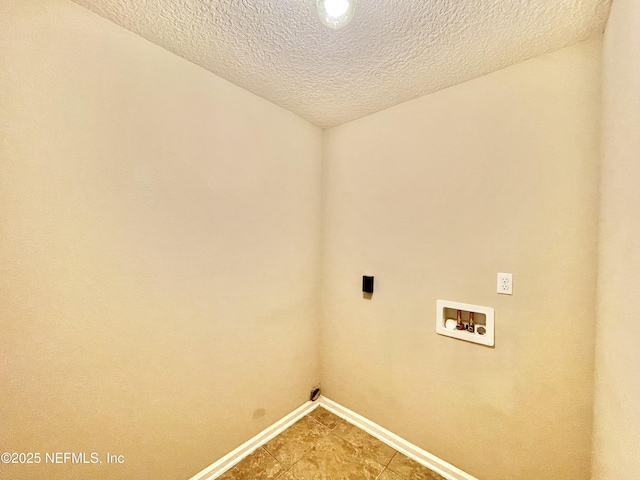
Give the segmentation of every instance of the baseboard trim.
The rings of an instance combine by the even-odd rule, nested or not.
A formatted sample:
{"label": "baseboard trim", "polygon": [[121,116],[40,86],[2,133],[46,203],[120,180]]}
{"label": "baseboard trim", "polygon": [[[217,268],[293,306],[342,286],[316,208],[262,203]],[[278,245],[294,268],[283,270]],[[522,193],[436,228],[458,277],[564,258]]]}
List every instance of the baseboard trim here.
{"label": "baseboard trim", "polygon": [[411,443],[368,419],[325,397],[322,395],[318,401],[322,407],[365,431],[405,455],[439,474],[449,480],[478,480],[478,479],[430,453]]}
{"label": "baseboard trim", "polygon": [[213,480],[231,468],[247,456],[279,434],[294,423],[320,406],[360,428],[393,448],[439,474],[449,480],[479,480],[474,477],[393,433],[368,419],[325,397],[321,396],[316,402],[309,401],[304,404],[209,466],[194,476],[189,480]]}
{"label": "baseboard trim", "polygon": [[244,458],[276,436],[297,421],[319,406],[319,402],[314,402],[308,401],[252,438],[189,479],[192,480],[213,480],[231,468]]}

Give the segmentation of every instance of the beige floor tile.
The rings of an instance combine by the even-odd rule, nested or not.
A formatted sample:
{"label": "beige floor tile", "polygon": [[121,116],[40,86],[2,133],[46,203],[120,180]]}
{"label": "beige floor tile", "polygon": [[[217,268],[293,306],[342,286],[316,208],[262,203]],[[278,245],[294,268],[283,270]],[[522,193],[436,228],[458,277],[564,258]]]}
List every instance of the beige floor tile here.
{"label": "beige floor tile", "polygon": [[329,411],[322,407],[318,407],[308,415],[321,423],[331,429],[335,428],[342,419]]}
{"label": "beige floor tile", "polygon": [[393,448],[389,446],[355,426],[339,418],[339,423],[333,431],[356,447],[360,452],[372,458],[383,465],[387,465],[396,452]]}
{"label": "beige floor tile", "polygon": [[322,439],[299,461],[291,469],[294,475],[300,480],[375,480],[385,467],[359,452],[345,440],[332,433]]}
{"label": "beige floor tile", "polygon": [[256,480],[273,480],[278,478],[284,467],[278,462],[267,452],[262,448],[260,448],[242,460],[238,464],[218,478],[218,480],[245,480],[249,479]]}
{"label": "beige floor tile", "polygon": [[264,448],[276,458],[283,465],[288,466],[299,460],[318,440],[329,433],[330,429],[309,417],[305,416],[279,435],[265,444]]}
{"label": "beige floor tile", "polygon": [[447,480],[438,474],[400,453],[397,453],[390,462],[387,468],[392,471],[398,474],[404,479],[417,480]]}
{"label": "beige floor tile", "polygon": [[405,480],[397,474],[393,472],[386,468],[383,472],[376,480]]}
{"label": "beige floor tile", "polygon": [[277,480],[300,480],[296,477],[295,477],[291,471],[287,471],[279,477],[278,476]]}

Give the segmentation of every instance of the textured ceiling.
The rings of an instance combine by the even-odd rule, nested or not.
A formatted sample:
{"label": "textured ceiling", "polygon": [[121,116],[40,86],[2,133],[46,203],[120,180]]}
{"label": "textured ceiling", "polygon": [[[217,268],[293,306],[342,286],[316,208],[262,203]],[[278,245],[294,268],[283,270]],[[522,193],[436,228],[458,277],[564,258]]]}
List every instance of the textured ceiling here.
{"label": "textured ceiling", "polygon": [[322,127],[330,127],[505,67],[518,61],[561,48],[602,33],[609,12],[610,0],[358,0],[354,20],[342,30],[331,30],[321,24],[315,13],[315,0],[73,0],[108,19],[244,88],[289,110]]}

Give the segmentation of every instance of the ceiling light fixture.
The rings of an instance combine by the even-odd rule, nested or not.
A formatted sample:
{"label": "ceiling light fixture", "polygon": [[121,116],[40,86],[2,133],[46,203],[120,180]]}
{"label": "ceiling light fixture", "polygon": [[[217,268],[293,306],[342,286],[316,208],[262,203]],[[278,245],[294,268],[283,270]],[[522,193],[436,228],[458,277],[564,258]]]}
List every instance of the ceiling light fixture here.
{"label": "ceiling light fixture", "polygon": [[356,0],[317,0],[317,12],[322,22],[328,27],[334,29],[338,29],[344,27],[352,20],[355,9]]}

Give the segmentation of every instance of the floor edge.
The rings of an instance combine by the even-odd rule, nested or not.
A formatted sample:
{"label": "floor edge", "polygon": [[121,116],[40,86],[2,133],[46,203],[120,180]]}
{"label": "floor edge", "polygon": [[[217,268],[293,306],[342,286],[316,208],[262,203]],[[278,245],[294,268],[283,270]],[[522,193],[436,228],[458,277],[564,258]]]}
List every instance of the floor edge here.
{"label": "floor edge", "polygon": [[289,414],[282,418],[218,460],[189,479],[192,480],[212,480],[230,469],[244,458],[249,455],[297,421],[321,405],[317,402],[308,401]]}
{"label": "floor edge", "polygon": [[189,480],[213,480],[225,472],[297,421],[315,409],[320,406],[360,428],[400,452],[444,477],[449,480],[478,480],[478,479],[430,453],[407,441],[383,427],[322,395],[316,402],[308,401],[292,412],[270,426],[195,475]]}
{"label": "floor edge", "polygon": [[321,406],[380,440],[391,447],[444,477],[449,480],[478,480],[478,479],[419,447],[407,441],[390,431],[370,420],[326,397],[321,396],[319,400]]}

